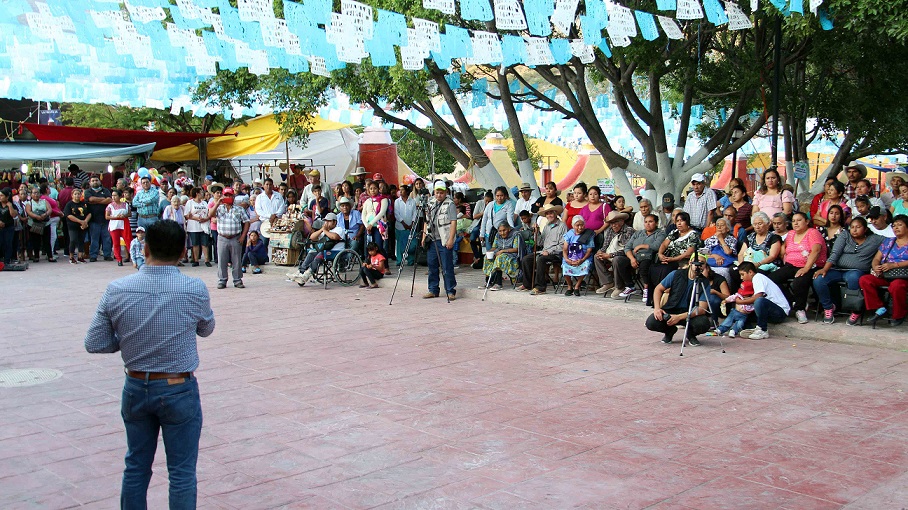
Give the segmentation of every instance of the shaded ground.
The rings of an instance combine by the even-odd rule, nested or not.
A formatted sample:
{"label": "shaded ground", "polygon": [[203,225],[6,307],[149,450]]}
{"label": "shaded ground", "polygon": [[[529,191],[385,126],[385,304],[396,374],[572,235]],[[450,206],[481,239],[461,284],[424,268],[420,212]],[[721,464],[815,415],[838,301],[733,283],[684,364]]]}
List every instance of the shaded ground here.
{"label": "shaded ground", "polygon": [[[569,508],[835,508],[849,503],[853,508],[902,508],[908,500],[908,354],[899,351],[801,340],[734,341],[723,355],[713,343],[678,354],[679,345],[665,346],[635,318],[481,302],[475,291],[451,304],[409,297],[409,281],[400,288],[393,307],[387,304],[393,279],[378,290],[302,288],[282,280],[282,270],[266,265],[266,274],[246,277],[247,289],[214,290],[215,269],[184,267],[186,274],[204,277],[211,289],[218,324],[214,335],[200,341],[202,365],[198,373],[205,416],[199,467],[201,508]],[[49,368],[63,371],[62,379],[30,387],[0,389],[0,508],[116,507],[125,442],[119,407],[123,367],[117,355],[88,355],[81,346],[84,332],[106,282],[129,271],[103,262],[76,267],[42,262],[26,273],[0,273],[0,286],[7,299],[0,316],[0,368]],[[149,497],[150,508],[166,508],[166,471],[161,447]],[[417,295],[425,288],[423,271],[418,274]]]}

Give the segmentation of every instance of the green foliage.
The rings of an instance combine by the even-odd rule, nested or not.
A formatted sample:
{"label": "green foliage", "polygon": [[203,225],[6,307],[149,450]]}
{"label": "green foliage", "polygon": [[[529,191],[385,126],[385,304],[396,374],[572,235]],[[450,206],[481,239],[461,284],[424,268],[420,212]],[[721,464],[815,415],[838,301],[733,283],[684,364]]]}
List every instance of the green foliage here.
{"label": "green foliage", "polygon": [[223,131],[237,122],[218,115],[207,115],[203,117],[194,117],[191,112],[185,112],[178,115],[173,115],[168,111],[149,108],[134,108],[101,104],[64,103],[61,108],[61,117],[65,123],[77,126],[85,127],[138,130],[147,128],[151,122],[156,131],[173,132],[177,131],[188,132],[196,132]]}
{"label": "green foliage", "polygon": [[[397,144],[398,156],[409,165],[412,170],[422,177],[428,177],[432,172],[430,148],[431,144],[427,141],[404,129],[391,130],[391,137]],[[448,173],[454,170],[456,162],[451,154],[435,145],[434,149],[435,161],[435,173]]]}

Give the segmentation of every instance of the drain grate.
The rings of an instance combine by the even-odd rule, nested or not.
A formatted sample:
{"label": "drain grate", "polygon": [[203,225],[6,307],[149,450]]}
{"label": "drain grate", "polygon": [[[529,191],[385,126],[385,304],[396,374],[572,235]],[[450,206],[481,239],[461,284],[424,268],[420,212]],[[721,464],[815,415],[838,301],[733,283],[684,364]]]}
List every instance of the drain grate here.
{"label": "drain grate", "polygon": [[30,386],[41,384],[52,381],[61,377],[63,372],[54,369],[34,368],[30,369],[12,369],[0,371],[0,388],[6,388]]}

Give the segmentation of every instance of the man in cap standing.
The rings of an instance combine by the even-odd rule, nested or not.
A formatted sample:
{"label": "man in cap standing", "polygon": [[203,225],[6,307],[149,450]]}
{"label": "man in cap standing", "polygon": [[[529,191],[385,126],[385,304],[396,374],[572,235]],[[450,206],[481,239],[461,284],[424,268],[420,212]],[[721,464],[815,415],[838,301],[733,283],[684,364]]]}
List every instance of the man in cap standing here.
{"label": "man in cap standing", "polygon": [[446,183],[439,180],[434,183],[434,195],[429,198],[425,212],[426,222],[424,227],[422,241],[424,245],[428,245],[427,262],[429,267],[428,292],[423,298],[434,298],[440,296],[439,271],[443,271],[445,288],[448,300],[454,300],[456,296],[456,282],[453,265],[453,252],[456,230],[457,212],[452,199],[448,195]]}
{"label": "man in cap standing", "polygon": [[310,183],[305,187],[300,197],[299,203],[304,205],[306,205],[316,198],[311,189],[315,186],[320,186],[322,187],[322,196],[328,200],[329,204],[329,209],[333,209],[335,205],[335,198],[330,186],[322,186],[321,179],[321,173],[317,170],[314,169],[308,173]]}
{"label": "man in cap standing", "polygon": [[700,231],[713,222],[717,201],[716,195],[714,191],[706,186],[706,179],[704,175],[700,173],[696,173],[691,178],[691,184],[693,189],[687,196],[684,206],[684,210],[690,215],[691,220],[690,225]]}
{"label": "man in cap standing", "polygon": [[867,170],[865,166],[857,161],[851,161],[845,168],[846,175],[848,180],[845,187],[844,199],[848,200],[856,198],[858,195],[858,189],[857,189],[859,181],[866,178]]}
{"label": "man in cap standing", "polygon": [[213,207],[209,213],[209,217],[216,217],[218,226],[217,248],[218,254],[218,272],[219,282],[216,288],[221,289],[226,287],[228,276],[228,263],[232,263],[232,273],[235,288],[244,288],[242,277],[242,253],[246,235],[250,224],[249,216],[244,208],[234,206],[235,192],[232,188],[225,188],[221,197],[217,198]]}

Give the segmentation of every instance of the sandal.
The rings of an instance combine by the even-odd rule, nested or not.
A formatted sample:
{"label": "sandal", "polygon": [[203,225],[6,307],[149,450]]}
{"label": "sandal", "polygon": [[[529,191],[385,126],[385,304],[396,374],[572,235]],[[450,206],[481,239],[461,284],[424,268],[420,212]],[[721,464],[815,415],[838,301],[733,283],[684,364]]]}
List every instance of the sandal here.
{"label": "sandal", "polygon": [[547,294],[545,290],[536,289],[534,288],[530,293],[530,295],[536,296],[537,295]]}

